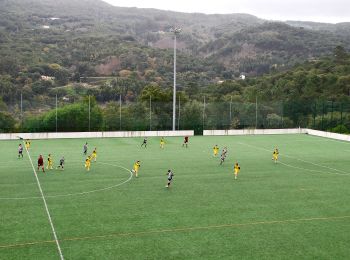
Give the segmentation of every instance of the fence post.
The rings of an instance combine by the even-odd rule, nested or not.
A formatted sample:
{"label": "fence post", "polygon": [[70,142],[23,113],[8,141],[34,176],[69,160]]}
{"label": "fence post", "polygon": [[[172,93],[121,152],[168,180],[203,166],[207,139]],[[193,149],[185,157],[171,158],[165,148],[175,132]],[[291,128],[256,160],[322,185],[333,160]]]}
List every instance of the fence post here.
{"label": "fence post", "polygon": [[258,115],[258,98],[256,94],[256,103],[255,101],[256,108],[256,110],[255,113],[256,111],[255,116],[255,129],[257,129]]}
{"label": "fence post", "polygon": [[150,125],[149,129],[151,132],[151,127],[152,113],[152,106],[151,101],[152,103],[151,99],[151,95],[150,94],[149,104],[150,116],[149,114],[150,121]]}
{"label": "fence post", "polygon": [[20,99],[20,103],[21,117],[21,128],[23,131],[23,95],[21,91]]}
{"label": "fence post", "polygon": [[180,97],[181,97],[179,94],[179,105],[178,110],[179,108],[178,113],[178,130],[180,130],[180,118],[181,112],[180,114],[181,108]]}
{"label": "fence post", "polygon": [[121,95],[120,93],[119,102],[119,106],[120,104],[119,109],[119,129],[121,132],[121,126],[122,116],[121,112],[122,108],[121,99]]}
{"label": "fence post", "polygon": [[316,124],[315,121],[317,114],[317,104],[315,100],[314,106],[313,121],[313,128],[315,129]]}
{"label": "fence post", "polygon": [[56,96],[56,104],[55,102],[56,109],[56,113],[55,117],[56,123],[56,134],[58,130],[58,118],[57,120],[58,114],[58,106],[57,93]]}
{"label": "fence post", "polygon": [[204,130],[205,122],[205,111],[206,103],[205,96],[204,96],[203,111],[203,124],[202,122],[203,126],[203,130]]}
{"label": "fence post", "polygon": [[342,126],[343,124],[343,104],[341,101],[341,103],[340,106],[341,104],[340,111],[340,118],[341,122],[340,122]]}
{"label": "fence post", "polygon": [[229,126],[228,128],[229,130],[232,122],[232,97],[231,95],[230,102],[230,114],[229,115],[230,117]]}
{"label": "fence post", "polygon": [[330,127],[334,127],[333,122],[333,103],[334,103],[332,99],[331,104],[331,120],[330,125],[331,123]]}
{"label": "fence post", "polygon": [[324,100],[322,103],[322,115],[321,126],[321,130],[324,130],[324,111],[325,107],[324,104]]}
{"label": "fence post", "polygon": [[91,105],[90,100],[90,96],[89,94],[88,105],[88,120],[89,122],[88,129],[90,133],[91,123]]}

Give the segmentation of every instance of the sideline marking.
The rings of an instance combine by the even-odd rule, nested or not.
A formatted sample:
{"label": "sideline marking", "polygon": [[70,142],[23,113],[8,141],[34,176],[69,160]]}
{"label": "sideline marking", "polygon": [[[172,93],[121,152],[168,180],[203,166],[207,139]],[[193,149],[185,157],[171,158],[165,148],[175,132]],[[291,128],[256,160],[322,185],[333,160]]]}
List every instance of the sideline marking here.
{"label": "sideline marking", "polygon": [[[324,174],[325,172],[320,171],[311,169],[302,168],[297,166],[292,166],[294,165],[287,164],[281,161],[277,161],[279,162],[276,164],[281,164],[291,168],[302,170],[307,170],[305,171],[320,173]],[[345,176],[346,175],[350,175],[349,173],[344,174],[335,172],[326,172],[326,174],[333,174]]]}
{"label": "sideline marking", "polygon": [[[44,194],[42,190],[41,185],[31,158],[28,150],[25,148],[29,159],[38,185],[39,191],[40,189],[41,196],[43,200],[47,215],[49,220],[53,235],[54,235],[55,243],[56,243],[59,254],[61,260],[65,260],[64,259],[59,242],[57,238],[56,232],[53,224],[49,210],[47,204]],[[23,140],[23,144],[25,147],[25,144]]]}
{"label": "sideline marking", "polygon": [[[308,161],[303,160],[295,157],[284,154],[281,153],[280,155],[293,159],[306,163],[307,163],[320,167],[335,171],[338,171],[339,173],[332,172],[328,172],[328,174],[335,174],[344,176],[345,175],[350,175],[350,173],[340,170],[326,166],[318,164]],[[283,164],[286,166],[298,169],[315,172],[322,173],[324,174],[325,173],[317,170],[302,168],[290,165],[283,163],[280,161],[277,162]],[[258,146],[251,145],[246,143],[238,142],[237,143],[239,144],[252,147],[255,148],[266,151],[270,151],[271,153],[271,150]]]}
{"label": "sideline marking", "polygon": [[[121,183],[103,188],[89,191],[77,193],[64,194],[58,195],[46,195],[46,198],[50,198],[65,197],[71,196],[84,195],[97,192],[103,191],[115,188],[124,184],[128,182],[132,179],[133,175],[131,171],[123,166],[115,165],[107,163],[97,162],[100,164],[110,165],[112,166],[121,168],[127,170],[130,174],[129,178],[123,182]],[[0,196],[0,200],[19,200],[36,199],[40,199],[43,197],[27,197],[1,198]]]}
{"label": "sideline marking", "polygon": [[[121,233],[114,233],[102,235],[79,237],[64,238],[60,240],[61,242],[68,241],[77,241],[99,239],[117,237],[135,236],[139,236],[153,234],[166,233],[181,232],[185,232],[205,230],[227,228],[235,228],[247,226],[263,225],[280,224],[296,223],[301,222],[320,221],[335,220],[346,219],[350,219],[350,214],[345,216],[321,217],[294,219],[281,220],[262,221],[243,223],[238,223],[215,225],[204,226],[192,227],[186,227],[169,229],[153,230],[135,232]],[[0,249],[20,247],[44,244],[54,243],[54,240],[44,240],[42,241],[36,241],[24,243],[12,244],[4,245],[0,245]]]}

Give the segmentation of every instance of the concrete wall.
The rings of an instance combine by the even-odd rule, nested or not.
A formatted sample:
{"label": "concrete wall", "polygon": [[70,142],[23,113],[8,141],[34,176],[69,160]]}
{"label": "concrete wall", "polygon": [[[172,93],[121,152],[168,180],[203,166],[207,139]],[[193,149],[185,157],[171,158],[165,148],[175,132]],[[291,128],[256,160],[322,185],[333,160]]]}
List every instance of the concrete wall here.
{"label": "concrete wall", "polygon": [[252,135],[281,134],[297,134],[306,133],[306,129],[298,128],[294,129],[251,129],[231,130],[205,130],[203,131],[203,135],[210,135],[214,136],[221,135]]}
{"label": "concrete wall", "polygon": [[339,140],[345,141],[349,141],[350,143],[350,137],[349,135],[341,134],[334,133],[321,131],[309,129],[305,129],[307,130],[307,134],[315,136],[323,137],[328,138]]}
{"label": "concrete wall", "polygon": [[151,137],[162,136],[166,137],[179,136],[194,136],[194,130],[183,130],[181,131],[135,131],[113,132],[78,132],[56,133],[18,133],[0,134],[0,140],[13,140],[17,139],[21,137],[25,139],[47,139],[68,138],[96,138],[119,137],[142,137],[147,136]]}
{"label": "concrete wall", "polygon": [[297,129],[253,129],[231,130],[205,130],[203,131],[203,135],[208,136],[215,136],[238,135],[263,135],[286,134],[307,134],[311,135],[339,140],[345,141],[349,141],[350,143],[350,135],[339,134],[335,133],[328,132],[309,129],[299,128],[295,128]]}
{"label": "concrete wall", "polygon": [[[56,133],[16,133],[0,134],[0,140],[15,140],[21,137],[25,139],[48,139],[71,138],[97,138],[120,137],[142,137],[146,136],[153,137],[162,136],[166,137],[179,136],[194,136],[194,130],[183,130],[181,131],[135,131],[113,132],[78,132]],[[204,130],[203,133],[204,136],[214,136],[237,135],[263,135],[286,134],[305,134],[345,141],[350,141],[350,136],[348,135],[327,132],[309,129],[297,128],[295,129],[254,129],[232,130]]]}

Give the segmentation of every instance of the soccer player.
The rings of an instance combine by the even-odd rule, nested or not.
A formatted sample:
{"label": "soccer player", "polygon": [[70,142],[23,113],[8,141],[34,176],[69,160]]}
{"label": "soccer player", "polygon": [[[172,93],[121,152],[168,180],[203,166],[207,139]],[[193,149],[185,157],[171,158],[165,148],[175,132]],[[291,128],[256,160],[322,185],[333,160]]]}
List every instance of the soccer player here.
{"label": "soccer player", "polygon": [[45,174],[44,164],[44,160],[42,156],[43,155],[39,155],[38,162],[38,171],[39,171],[40,166],[42,170]]}
{"label": "soccer player", "polygon": [[279,152],[277,148],[275,148],[273,152],[273,154],[272,161],[273,159],[275,163],[277,163],[279,154]]}
{"label": "soccer player", "polygon": [[83,152],[85,156],[87,153],[88,147],[88,143],[86,142],[83,147]]}
{"label": "soccer player", "polygon": [[144,144],[146,149],[147,145],[147,137],[144,137],[143,144],[142,142],[141,146],[141,148]]}
{"label": "soccer player", "polygon": [[64,170],[64,162],[65,160],[63,156],[62,157],[59,162],[59,166],[58,164],[57,169],[60,168],[62,169],[60,170]]}
{"label": "soccer player", "polygon": [[138,177],[138,173],[140,166],[140,161],[139,160],[135,162],[133,166],[132,172],[135,174],[136,178]]}
{"label": "soccer player", "polygon": [[221,165],[222,165],[226,158],[227,154],[227,147],[224,147],[221,153],[220,164]]}
{"label": "soccer player", "polygon": [[213,148],[213,156],[216,157],[218,155],[219,149],[218,145],[215,145]]}
{"label": "soccer player", "polygon": [[28,138],[25,142],[26,151],[27,150],[31,149],[30,148],[31,143],[29,139]]}
{"label": "soccer player", "polygon": [[90,170],[91,162],[91,158],[92,157],[88,156],[85,161],[85,167],[88,172]]}
{"label": "soccer player", "polygon": [[164,187],[168,188],[171,184],[174,174],[170,169],[169,169],[166,175],[169,176],[167,178],[168,180],[167,185]]}
{"label": "soccer player", "polygon": [[238,176],[239,170],[240,172],[240,167],[237,161],[234,166],[234,174],[235,178],[234,176],[235,180],[236,180]]}
{"label": "soccer player", "polygon": [[163,136],[160,141],[160,148],[163,149],[164,149],[165,141]]}
{"label": "soccer player", "polygon": [[188,148],[189,137],[187,136],[184,137],[184,143],[183,141],[182,147],[184,147]]}
{"label": "soccer player", "polygon": [[95,147],[92,153],[91,158],[92,160],[93,158],[94,162],[96,162],[97,156],[97,148]]}
{"label": "soccer player", "polygon": [[23,149],[22,144],[19,144],[18,149],[18,158],[23,158]]}
{"label": "soccer player", "polygon": [[49,154],[47,160],[48,160],[47,169],[53,169],[53,160],[51,154]]}

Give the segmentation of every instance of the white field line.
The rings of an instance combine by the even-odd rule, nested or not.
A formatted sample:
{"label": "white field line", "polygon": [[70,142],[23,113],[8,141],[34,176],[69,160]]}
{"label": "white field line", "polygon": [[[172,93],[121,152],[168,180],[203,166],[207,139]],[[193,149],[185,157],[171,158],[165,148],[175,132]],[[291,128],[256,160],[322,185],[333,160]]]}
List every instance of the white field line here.
{"label": "white field line", "polygon": [[[340,170],[330,167],[318,164],[308,161],[304,160],[285,154],[280,153],[280,155],[293,159],[306,163],[320,167],[339,172],[340,173],[334,173],[330,172],[331,174],[346,175],[350,175],[350,173]],[[283,165],[294,168],[314,172],[325,173],[320,171],[309,169],[303,168],[290,165],[283,163],[282,163]],[[247,146],[248,146],[262,150],[271,152],[271,150],[261,147],[248,144],[240,142],[237,143],[239,144]],[[280,160],[279,163],[281,163]]]}
{"label": "white field line", "polygon": [[[295,219],[273,220],[257,221],[253,222],[239,223],[222,224],[203,226],[173,227],[173,228],[138,231],[123,233],[113,233],[97,235],[90,236],[76,237],[72,237],[62,238],[61,241],[81,241],[88,240],[107,239],[111,239],[119,237],[139,236],[143,236],[155,234],[182,232],[191,232],[205,230],[225,229],[234,228],[253,226],[281,224],[283,225],[294,224],[305,222],[323,221],[348,220],[350,216],[346,216],[320,217],[315,217]],[[41,244],[47,244],[54,243],[54,240],[36,241],[18,243],[14,244],[10,244],[0,245],[0,249],[12,248],[21,247],[26,247],[33,246]]]}
{"label": "white field line", "polygon": [[[308,169],[299,167],[284,163],[280,161],[278,161],[278,164],[281,164],[291,168],[307,171],[311,172],[322,173],[324,174],[325,172],[320,171],[316,170]],[[329,174],[344,175],[348,175],[350,174],[345,174],[334,172],[326,172]]]}
{"label": "white field line", "polygon": [[[120,186],[128,182],[132,179],[133,176],[131,171],[128,169],[124,167],[117,165],[110,164],[108,163],[103,163],[99,162],[97,163],[102,164],[109,165],[121,168],[127,170],[130,174],[129,178],[123,182],[114,185],[99,189],[97,189],[89,191],[77,193],[73,193],[57,195],[46,195],[46,198],[69,197],[70,196],[84,195],[98,192],[107,190],[112,189],[116,187]],[[35,199],[39,199],[43,197],[27,197],[1,198],[0,196],[0,200],[20,200]]]}
{"label": "white field line", "polygon": [[[52,231],[57,247],[59,254],[61,260],[65,260],[64,259],[62,252],[56,233],[52,220],[47,204],[44,194],[42,190],[41,185],[31,158],[28,150],[26,149],[27,154],[29,159],[35,176],[38,185],[39,191],[40,189],[41,196],[43,200],[46,211]],[[25,146],[24,142],[23,140],[23,145]]]}

